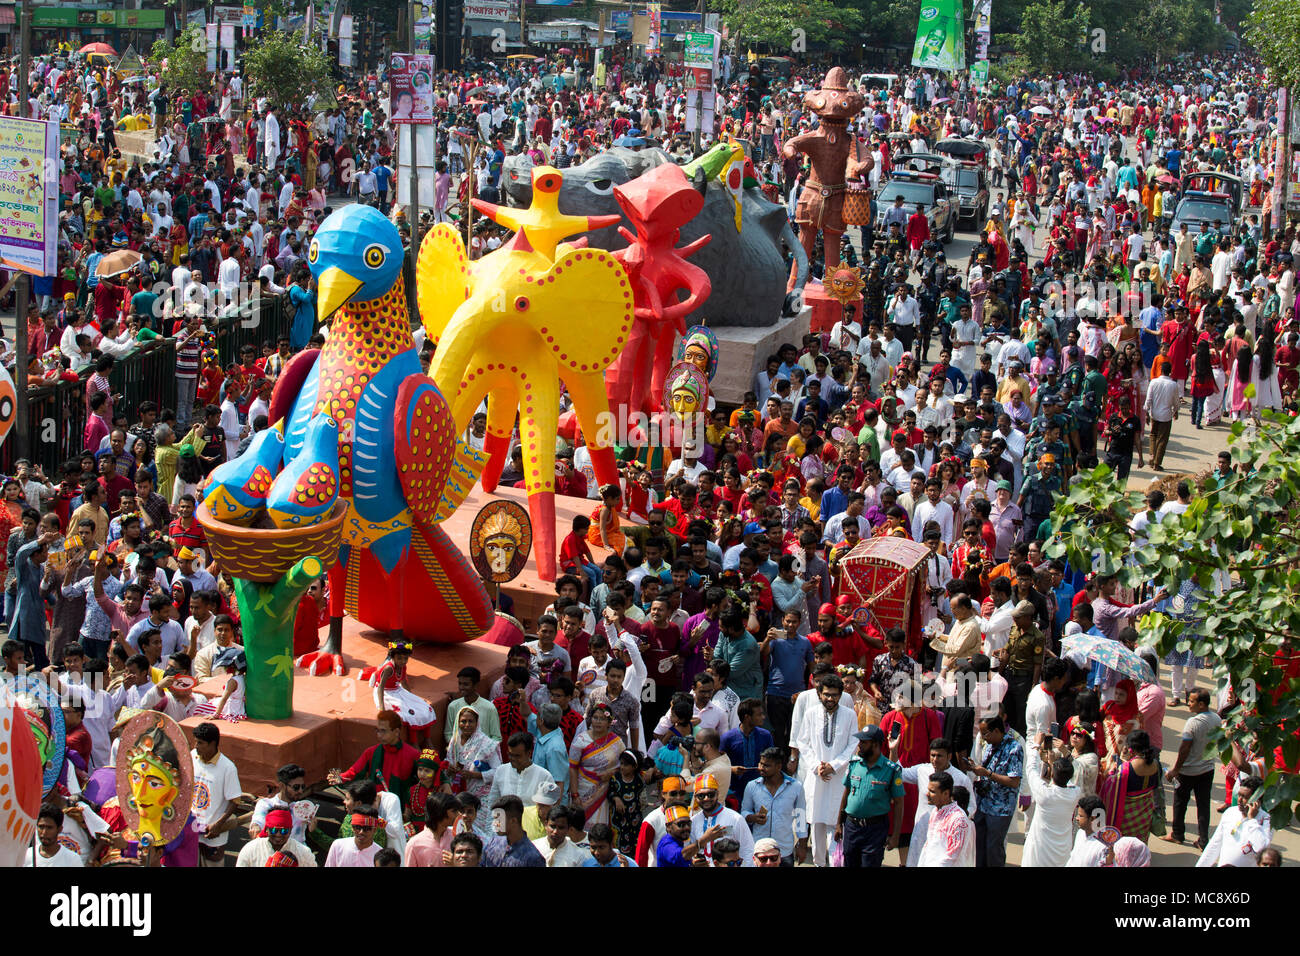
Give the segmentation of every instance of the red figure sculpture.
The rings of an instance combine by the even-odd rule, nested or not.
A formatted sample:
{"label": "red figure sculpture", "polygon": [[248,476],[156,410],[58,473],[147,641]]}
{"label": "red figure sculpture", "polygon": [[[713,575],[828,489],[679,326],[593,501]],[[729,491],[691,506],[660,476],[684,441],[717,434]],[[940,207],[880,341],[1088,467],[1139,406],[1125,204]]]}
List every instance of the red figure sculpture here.
{"label": "red figure sculpture", "polygon": [[[826,274],[830,274],[839,263],[840,239],[845,229],[842,216],[846,178],[856,178],[870,171],[873,164],[870,159],[863,162],[849,160],[852,143],[846,128],[847,122],[864,108],[865,100],[862,94],[848,90],[844,69],[835,66],[827,74],[821,88],[806,93],[803,106],[819,117],[819,128],[786,140],[782,154],[790,159],[801,152],[808,156],[812,167],[812,177],[806,181],[797,204],[795,221],[799,224],[799,239],[811,262],[817,233],[822,231]],[[792,269],[787,289],[793,291],[796,281],[796,272]]]}
{"label": "red figure sculpture", "polygon": [[[639,411],[650,413],[659,411],[665,378],[670,367],[676,335],[685,333],[685,317],[700,307],[711,293],[711,280],[703,270],[685,260],[709,242],[708,234],[677,249],[680,228],[698,215],[704,204],[704,182],[692,184],[679,166],[663,164],[625,184],[613,187],[616,200],[636,230],[635,235],[622,226],[619,230],[630,246],[614,253],[628,273],[633,285],[636,320],[626,346],[606,375],[611,411],[625,419]],[[676,300],[679,290],[688,293],[683,301]]]}

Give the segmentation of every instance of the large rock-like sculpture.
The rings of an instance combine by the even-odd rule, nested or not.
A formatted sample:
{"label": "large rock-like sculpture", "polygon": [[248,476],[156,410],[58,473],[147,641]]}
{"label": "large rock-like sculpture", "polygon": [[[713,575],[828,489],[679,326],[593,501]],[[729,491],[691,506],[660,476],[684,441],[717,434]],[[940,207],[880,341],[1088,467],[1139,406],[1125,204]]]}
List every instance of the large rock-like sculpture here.
{"label": "large rock-like sculpture", "polygon": [[560,242],[567,236],[614,226],[618,216],[565,215],[556,207],[562,184],[560,170],[545,166],[532,169],[531,206],[523,210],[505,208],[475,200],[475,208],[515,232],[506,245],[471,263],[457,231],[444,223],[432,229],[422,242],[416,269],[420,314],[430,339],[438,346],[429,373],[451,399],[456,428],[467,427],[476,408],[487,397],[487,465],[482,474],[483,489],[492,492],[504,466],[515,419],[518,411],[537,570],[543,580],[554,580],[556,571],[555,454],[561,379],[572,398],[579,425],[588,438],[593,467],[601,484],[618,481],[613,447],[600,439],[610,416],[603,375],[628,341],[633,322],[633,287],[622,265],[608,253]]}
{"label": "large rock-like sculpture", "polygon": [[[284,654],[249,655],[248,700],[252,710],[256,668],[269,679],[273,667],[282,674],[292,646],[292,600],[321,565],[330,569],[330,632],[323,649],[298,660],[313,673],[343,673],[342,618],[344,612],[393,636],[440,643],[467,641],[484,633],[492,622],[492,606],[476,573],[438,526],[463,501],[487,459],[461,442],[448,404],[432,379],[423,375],[412,338],[401,271],[404,250],[397,229],[374,208],[357,205],[333,213],[318,230],[307,251],[307,261],[318,282],[318,316],[333,319],[326,347],[298,354],[285,368],[273,392],[270,419],[274,424],[244,455],[214,471],[199,515],[210,535],[226,541],[225,559],[214,543],[218,561],[235,575],[263,586],[239,590],[240,601],[271,609]],[[271,623],[250,608],[252,619]],[[250,567],[230,567],[242,559]]]}
{"label": "large rock-like sculpture", "polygon": [[[702,210],[681,228],[680,241],[689,245],[709,234],[713,239],[690,259],[709,276],[712,292],[707,301],[684,319],[690,325],[766,327],[776,324],[782,316],[798,310],[799,296],[787,296],[785,251],[792,252],[799,279],[792,288],[801,290],[807,276],[808,258],[790,226],[785,208],[767,200],[758,188],[741,189],[741,229],[735,228],[735,196],[720,180],[709,180]],[[664,150],[614,147],[578,166],[564,169],[558,204],[559,212],[574,215],[618,215],[619,221],[587,233],[591,246],[616,251],[628,244],[617,228],[618,224],[632,232],[636,224],[622,214],[613,188],[629,183],[649,170],[673,162]],[[502,179],[508,201],[515,206],[527,206],[531,202],[533,165],[525,154],[506,158]]]}

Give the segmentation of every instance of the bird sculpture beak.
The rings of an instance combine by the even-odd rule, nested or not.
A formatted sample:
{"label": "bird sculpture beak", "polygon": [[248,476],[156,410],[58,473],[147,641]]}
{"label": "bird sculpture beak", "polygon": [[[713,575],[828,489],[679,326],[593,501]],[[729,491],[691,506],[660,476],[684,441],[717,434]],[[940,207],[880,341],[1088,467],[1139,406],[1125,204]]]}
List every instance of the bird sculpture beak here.
{"label": "bird sculpture beak", "polygon": [[362,286],[363,282],[338,267],[329,267],[318,278],[318,320],[323,322],[348,301],[355,292]]}

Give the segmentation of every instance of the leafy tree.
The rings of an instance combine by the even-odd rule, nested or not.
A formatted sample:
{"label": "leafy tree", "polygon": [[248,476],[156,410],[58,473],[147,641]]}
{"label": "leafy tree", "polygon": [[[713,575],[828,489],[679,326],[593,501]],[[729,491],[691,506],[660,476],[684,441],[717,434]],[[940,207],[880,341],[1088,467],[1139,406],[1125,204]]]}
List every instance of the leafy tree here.
{"label": "leafy tree", "polygon": [[1084,43],[1088,36],[1090,21],[1090,10],[1081,4],[1076,5],[1072,12],[1067,12],[1066,0],[1035,0],[1024,8],[1018,32],[997,37],[1000,42],[1010,42],[1014,48],[1027,62],[1032,70],[1053,72],[1077,68],[1086,63]]}
{"label": "leafy tree", "polygon": [[269,31],[243,55],[243,68],[254,96],[267,96],[275,106],[302,102],[311,93],[327,86],[332,74],[332,63],[318,48],[304,42],[301,33],[286,33]]}
{"label": "leafy tree", "polygon": [[[1195,584],[1199,601],[1191,621],[1153,612],[1140,621],[1143,640],[1162,654],[1186,649],[1212,663],[1216,682],[1231,686],[1240,701],[1219,741],[1223,757],[1229,755],[1232,740],[1264,757],[1271,767],[1276,747],[1290,767],[1300,758],[1300,692],[1285,685],[1280,662],[1300,653],[1291,647],[1300,637],[1300,543],[1300,431],[1300,419],[1265,411],[1259,425],[1234,424],[1228,441],[1233,463],[1240,469],[1223,481],[1209,475],[1197,481],[1191,507],[1182,515],[1149,524],[1144,542],[1135,542],[1128,524],[1145,507],[1139,494],[1119,490],[1108,466],[1102,465],[1076,483],[1053,512],[1047,555],[1066,558],[1074,566],[1116,575],[1121,585],[1160,587],[1175,595],[1186,582]],[[1272,768],[1262,792],[1263,806],[1272,813],[1275,827],[1287,826],[1300,793],[1300,775],[1285,777]]]}
{"label": "leafy tree", "polygon": [[1254,8],[1246,20],[1248,26],[1246,38],[1258,51],[1277,84],[1290,87],[1293,91],[1300,88],[1300,6],[1289,0],[1255,0]]}
{"label": "leafy tree", "polygon": [[862,13],[853,6],[833,0],[722,0],[722,15],[729,29],[743,44],[768,47],[778,53],[790,52],[799,36],[809,44],[826,44],[832,49],[841,49],[849,39],[857,37],[857,30],[863,23]]}
{"label": "leafy tree", "polygon": [[166,61],[166,66],[161,75],[163,85],[173,90],[183,89],[194,90],[207,83],[206,56],[206,39],[202,30],[190,28],[181,33],[171,45],[161,39],[154,43],[149,56],[150,61],[157,64]]}

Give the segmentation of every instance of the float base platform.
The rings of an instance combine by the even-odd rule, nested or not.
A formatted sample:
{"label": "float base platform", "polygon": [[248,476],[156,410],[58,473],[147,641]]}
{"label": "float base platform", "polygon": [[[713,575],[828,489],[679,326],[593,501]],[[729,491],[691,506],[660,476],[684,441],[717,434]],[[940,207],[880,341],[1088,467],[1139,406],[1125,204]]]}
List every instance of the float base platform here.
{"label": "float base platform", "polygon": [[[243,791],[259,797],[266,794],[266,786],[276,784],[276,769],[292,762],[304,767],[308,784],[321,783],[331,768],[347,769],[364,749],[376,743],[374,702],[371,687],[359,677],[364,668],[381,665],[387,654],[386,636],[347,617],[344,622],[343,655],[349,672],[344,676],[310,676],[295,668],[293,716],[282,721],[214,720],[221,732],[221,750],[238,765]],[[459,644],[418,644],[408,667],[409,690],[432,703],[438,716],[434,737],[441,752],[442,724],[449,693],[457,693],[457,672],[466,665],[478,668],[484,677],[480,691],[485,694],[504,668],[506,648],[475,641]],[[201,684],[195,689],[211,699],[219,699],[226,679],[221,675]],[[189,717],[182,724],[193,743],[193,728],[211,717]]]}
{"label": "float base platform", "polygon": [[[371,688],[359,678],[363,668],[380,665],[386,656],[386,635],[350,618],[345,618],[343,648],[348,675],[313,677],[295,668],[293,716],[284,721],[216,721],[222,733],[221,750],[239,765],[244,791],[260,797],[268,784],[274,784],[276,769],[294,762],[305,768],[310,784],[323,781],[329,768],[345,769],[376,740],[374,726],[375,710]],[[441,750],[442,721],[449,693],[457,693],[456,673],[465,666],[477,667],[484,677],[479,692],[485,695],[504,668],[506,648],[478,641],[457,644],[418,644],[408,669],[410,691],[432,703],[439,718],[434,734]],[[514,600],[514,613],[531,633],[538,617],[555,598],[554,585],[538,578],[534,557],[530,556],[520,575],[500,588]],[[525,490],[505,487],[490,496],[477,487],[457,511],[440,526],[467,555],[470,527],[478,511],[494,497],[512,498],[528,509]],[[596,501],[556,495],[557,542],[568,533],[575,515],[590,515]],[[211,699],[221,699],[225,676],[212,679],[196,688]],[[208,718],[188,718],[183,724],[192,739],[193,728]],[[604,549],[592,547],[597,563],[604,558]]]}

